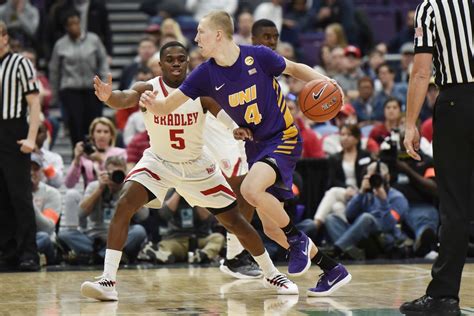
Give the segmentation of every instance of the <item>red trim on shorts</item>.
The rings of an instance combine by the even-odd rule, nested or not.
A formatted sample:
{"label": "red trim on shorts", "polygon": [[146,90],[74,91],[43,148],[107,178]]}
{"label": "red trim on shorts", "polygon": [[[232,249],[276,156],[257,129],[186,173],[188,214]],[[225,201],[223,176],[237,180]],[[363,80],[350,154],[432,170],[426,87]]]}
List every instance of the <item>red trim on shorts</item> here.
{"label": "red trim on shorts", "polygon": [[160,75],[159,79],[159,83],[163,92],[164,96],[166,97],[168,96],[168,92],[164,84],[162,77]]}
{"label": "red trim on shorts", "polygon": [[241,158],[239,157],[236,164],[235,164],[231,177],[235,177],[238,176],[238,173],[241,162]]}
{"label": "red trim on shorts", "polygon": [[128,174],[124,181],[126,181],[133,175],[139,172],[143,171],[147,172],[150,176],[157,180],[161,180],[159,176],[148,169],[146,168],[140,168],[133,171]]}
{"label": "red trim on shorts", "polygon": [[221,184],[214,187],[203,191],[199,191],[204,195],[206,196],[219,192],[224,192],[230,195],[235,198],[236,198],[236,196],[232,190],[228,188]]}

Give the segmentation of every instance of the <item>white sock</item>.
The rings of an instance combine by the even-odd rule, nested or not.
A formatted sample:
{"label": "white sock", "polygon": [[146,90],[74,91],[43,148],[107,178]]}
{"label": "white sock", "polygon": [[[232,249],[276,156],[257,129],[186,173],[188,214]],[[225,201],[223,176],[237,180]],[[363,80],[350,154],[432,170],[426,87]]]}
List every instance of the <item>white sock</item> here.
{"label": "white sock", "polygon": [[111,249],[106,249],[105,255],[104,266],[104,274],[102,275],[110,277],[113,281],[116,281],[116,276],[117,272],[120,262],[122,254],[122,251],[119,251]]}
{"label": "white sock", "polygon": [[267,251],[265,249],[265,251],[262,255],[258,256],[253,256],[253,257],[261,269],[265,277],[269,277],[274,275],[274,274],[279,272],[275,266],[274,265]]}
{"label": "white sock", "polygon": [[227,242],[226,259],[230,260],[234,258],[244,250],[244,248],[241,244],[237,237],[234,234],[227,232],[226,235]]}

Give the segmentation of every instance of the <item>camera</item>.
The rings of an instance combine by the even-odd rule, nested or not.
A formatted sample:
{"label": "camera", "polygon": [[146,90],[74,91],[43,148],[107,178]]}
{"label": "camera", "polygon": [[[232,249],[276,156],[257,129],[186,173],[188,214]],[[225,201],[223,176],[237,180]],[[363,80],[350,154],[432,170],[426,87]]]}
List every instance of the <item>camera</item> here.
{"label": "camera", "polygon": [[96,149],[91,140],[89,137],[85,137],[83,143],[83,150],[86,155],[90,155],[96,151]]}
{"label": "camera", "polygon": [[377,189],[383,186],[384,184],[384,180],[380,172],[376,172],[369,177],[369,182],[371,190]]}
{"label": "camera", "polygon": [[125,178],[125,173],[121,170],[116,170],[111,173],[109,173],[109,176],[112,181],[113,182],[117,184],[122,184]]}

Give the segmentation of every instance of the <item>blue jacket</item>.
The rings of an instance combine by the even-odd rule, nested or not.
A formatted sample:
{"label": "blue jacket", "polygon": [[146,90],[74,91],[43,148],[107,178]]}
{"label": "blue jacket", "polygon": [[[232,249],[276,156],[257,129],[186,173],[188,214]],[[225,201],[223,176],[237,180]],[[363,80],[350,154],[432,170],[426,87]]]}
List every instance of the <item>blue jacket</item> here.
{"label": "blue jacket", "polygon": [[367,212],[371,214],[379,221],[379,225],[382,231],[383,232],[390,233],[394,231],[397,221],[391,214],[391,210],[393,210],[399,214],[402,219],[408,210],[408,201],[401,192],[391,187],[388,192],[387,199],[384,201],[377,197],[376,198],[372,192],[368,193],[356,194],[348,203],[346,210],[346,214],[347,220],[351,223],[361,214]]}

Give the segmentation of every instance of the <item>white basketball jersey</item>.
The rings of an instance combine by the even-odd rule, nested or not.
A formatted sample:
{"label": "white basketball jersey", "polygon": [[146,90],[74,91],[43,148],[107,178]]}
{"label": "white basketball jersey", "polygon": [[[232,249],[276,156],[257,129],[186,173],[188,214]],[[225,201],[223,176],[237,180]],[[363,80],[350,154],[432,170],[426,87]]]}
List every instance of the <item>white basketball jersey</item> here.
{"label": "white basketball jersey", "polygon": [[[143,112],[145,125],[149,135],[150,139],[151,150],[162,159],[172,162],[185,162],[196,159],[201,156],[203,149],[203,132],[205,121],[205,117],[199,97],[194,100],[190,99],[173,112],[169,114],[161,116],[157,116],[148,111]],[[156,77],[148,81],[158,93],[156,99],[164,99],[175,89],[166,85],[161,77]]]}

